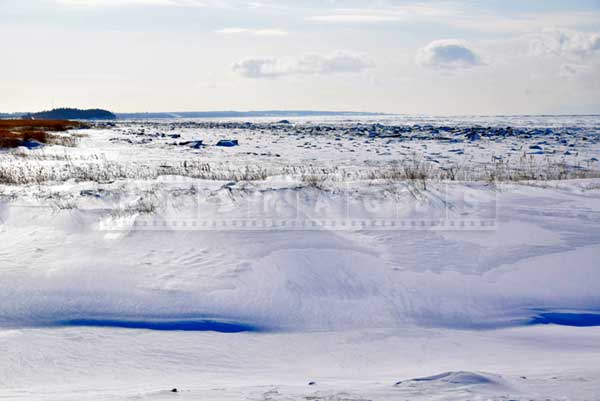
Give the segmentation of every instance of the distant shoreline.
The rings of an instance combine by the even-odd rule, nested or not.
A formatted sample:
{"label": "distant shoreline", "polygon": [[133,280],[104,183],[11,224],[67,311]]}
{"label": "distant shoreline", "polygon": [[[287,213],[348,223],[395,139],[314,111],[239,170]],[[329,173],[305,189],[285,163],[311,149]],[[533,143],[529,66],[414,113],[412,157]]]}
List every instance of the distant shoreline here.
{"label": "distant shoreline", "polygon": [[[569,117],[600,117],[600,114],[489,114],[451,114],[445,115],[441,114],[413,113],[385,113],[379,112],[333,111],[303,110],[260,110],[256,111],[228,111],[174,112],[113,112],[117,120],[169,119],[204,118],[270,118],[319,117],[351,117],[370,116],[374,117],[391,116],[414,117],[443,118],[479,118],[530,117],[539,118],[550,117],[554,118]],[[0,119],[18,119],[35,113],[28,112],[0,113]]]}
{"label": "distant shoreline", "polygon": [[218,118],[259,117],[278,117],[282,118],[289,117],[312,117],[335,116],[375,116],[394,115],[392,114],[369,112],[350,112],[346,111],[342,112],[328,111],[294,110],[267,110],[265,111],[218,111],[196,112],[159,112],[137,113],[115,113],[118,119],[156,119],[179,118]]}

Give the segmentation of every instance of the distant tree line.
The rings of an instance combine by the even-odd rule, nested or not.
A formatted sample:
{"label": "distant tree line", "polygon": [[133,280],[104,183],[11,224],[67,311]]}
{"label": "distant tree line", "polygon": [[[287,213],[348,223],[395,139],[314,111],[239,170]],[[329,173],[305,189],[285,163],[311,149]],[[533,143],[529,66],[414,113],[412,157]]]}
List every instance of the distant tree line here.
{"label": "distant tree line", "polygon": [[112,120],[116,119],[116,115],[109,111],[101,109],[85,109],[87,110],[72,108],[57,108],[52,110],[35,113],[27,113],[22,116],[23,119],[28,119],[59,120]]}

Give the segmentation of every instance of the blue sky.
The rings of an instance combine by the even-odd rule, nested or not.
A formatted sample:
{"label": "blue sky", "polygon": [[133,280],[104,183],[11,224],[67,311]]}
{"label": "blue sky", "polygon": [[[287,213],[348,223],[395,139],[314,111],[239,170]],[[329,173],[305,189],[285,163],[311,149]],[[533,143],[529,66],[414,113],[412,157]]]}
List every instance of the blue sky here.
{"label": "blue sky", "polygon": [[433,114],[599,113],[600,109],[600,0],[560,1],[555,0],[487,1],[334,1],[150,0],[0,0],[0,43],[4,52],[0,70],[0,111],[38,110],[55,106],[104,107],[117,111],[158,111],[292,109],[354,110]]}

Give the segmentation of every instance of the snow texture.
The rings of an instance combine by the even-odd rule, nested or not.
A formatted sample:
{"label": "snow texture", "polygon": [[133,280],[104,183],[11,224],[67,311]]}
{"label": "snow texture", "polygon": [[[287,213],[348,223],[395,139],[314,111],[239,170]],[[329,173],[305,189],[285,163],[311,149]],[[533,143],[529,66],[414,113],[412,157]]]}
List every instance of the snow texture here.
{"label": "snow texture", "polygon": [[[583,162],[599,155],[596,119],[523,117],[472,120],[395,117],[378,121],[337,119],[274,121],[128,121],[87,130],[76,148],[51,147],[5,151],[0,158],[0,234],[0,397],[7,400],[165,400],[169,399],[238,400],[595,400],[600,386],[600,269],[600,180],[594,177],[597,162]],[[501,157],[512,166],[536,144],[546,155],[526,155],[530,163],[564,159],[589,178],[515,181],[416,179],[380,174],[416,154],[436,165],[460,164],[479,171]],[[221,139],[240,141],[234,148],[214,146]],[[178,143],[196,140],[208,145],[196,148]],[[476,142],[464,139],[475,131],[481,137]]]}

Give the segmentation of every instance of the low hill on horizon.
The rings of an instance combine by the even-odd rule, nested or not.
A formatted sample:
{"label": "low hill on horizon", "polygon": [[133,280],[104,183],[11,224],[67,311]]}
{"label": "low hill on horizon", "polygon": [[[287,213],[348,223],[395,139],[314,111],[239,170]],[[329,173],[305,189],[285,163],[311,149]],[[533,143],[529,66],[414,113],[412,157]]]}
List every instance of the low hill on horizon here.
{"label": "low hill on horizon", "polygon": [[22,116],[23,119],[29,119],[58,120],[113,120],[117,118],[115,114],[107,110],[99,109],[91,109],[61,108],[52,109],[52,110],[33,113],[27,113]]}

